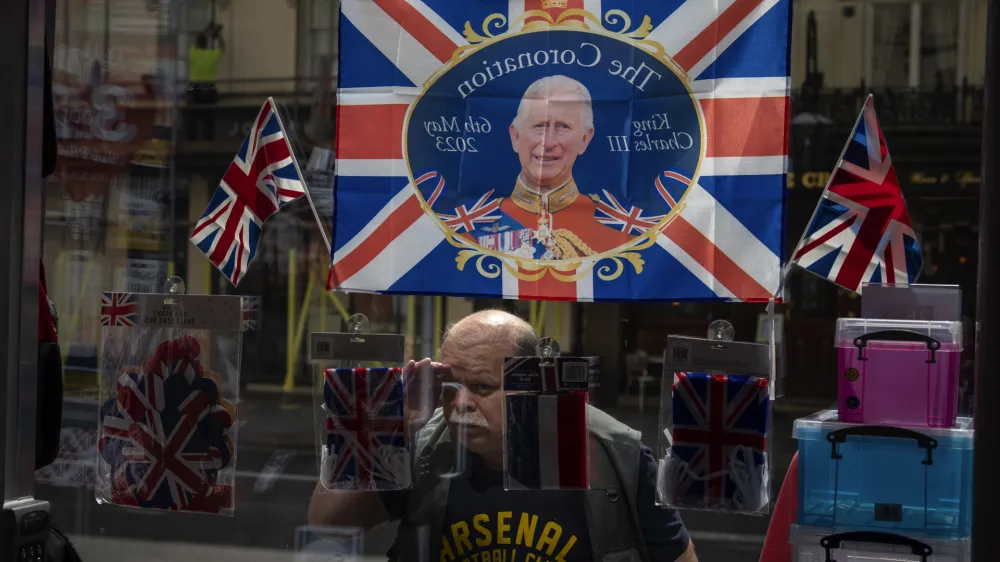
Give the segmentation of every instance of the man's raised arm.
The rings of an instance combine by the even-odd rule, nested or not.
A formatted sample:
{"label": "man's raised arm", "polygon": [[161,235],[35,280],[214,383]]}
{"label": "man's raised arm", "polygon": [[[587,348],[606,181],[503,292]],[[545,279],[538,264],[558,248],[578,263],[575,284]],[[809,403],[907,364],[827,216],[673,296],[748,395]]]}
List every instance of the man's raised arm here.
{"label": "man's raised arm", "polygon": [[308,521],[311,526],[332,526],[361,527],[368,530],[391,519],[389,513],[379,496],[381,492],[373,491],[345,492],[334,492],[326,489],[318,483],[311,499],[308,512]]}

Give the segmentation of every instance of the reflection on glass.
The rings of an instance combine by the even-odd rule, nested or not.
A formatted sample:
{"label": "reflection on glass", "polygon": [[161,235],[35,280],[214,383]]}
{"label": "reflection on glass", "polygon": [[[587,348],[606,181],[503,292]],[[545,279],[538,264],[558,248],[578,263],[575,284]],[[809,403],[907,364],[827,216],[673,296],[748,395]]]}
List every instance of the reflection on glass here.
{"label": "reflection on glass", "polygon": [[[652,446],[660,429],[655,410],[665,339],[670,334],[702,335],[713,319],[725,318],[741,333],[752,333],[764,306],[688,302],[578,303],[324,293],[329,255],[307,206],[292,206],[266,223],[255,263],[238,289],[231,287],[197,251],[190,251],[187,236],[246,135],[264,97],[276,96],[301,164],[309,164],[309,186],[325,220],[332,216],[336,103],[337,1],[189,0],[178,2],[135,0],[57,0],[53,82],[60,160],[47,184],[44,245],[49,292],[59,311],[65,392],[61,457],[38,475],[38,495],[52,502],[55,521],[97,560],[152,547],[171,560],[197,559],[190,552],[226,553],[239,557],[249,549],[272,549],[347,553],[360,525],[343,525],[344,539],[314,530],[292,543],[307,519],[318,476],[313,392],[319,381],[310,366],[304,343],[311,332],[343,330],[351,313],[366,313],[374,332],[404,334],[408,358],[441,357],[444,327],[479,309],[506,308],[528,322],[538,335],[556,337],[565,353],[592,357],[590,403],[643,434],[643,442]],[[238,484],[240,505],[233,519],[148,514],[96,505],[93,500],[98,368],[101,363],[98,295],[102,290],[154,291],[173,273],[184,278],[191,294],[238,294],[254,297],[241,362]],[[813,276],[797,275],[789,285],[793,298],[786,315],[789,401],[776,410],[772,449],[776,491],[795,449],[790,422],[835,400],[833,320],[856,313],[860,303]],[[469,500],[450,507],[458,534],[431,537],[435,549],[447,544],[457,559],[484,537],[477,524],[492,532],[491,553],[534,522],[535,544],[547,532],[554,557],[576,536],[567,554],[585,557],[584,532],[569,522],[565,513],[548,514],[567,499],[526,493],[507,509],[480,510],[480,479],[460,481]],[[955,251],[955,237],[974,240],[975,201],[928,199],[908,195],[911,212],[933,228],[947,228],[933,282],[967,281],[966,309],[975,301],[975,252]],[[423,404],[445,397],[455,418],[434,407],[420,410],[426,419],[437,411],[439,424],[448,425],[457,444],[481,443],[482,421],[468,404],[489,393],[476,369],[466,369],[446,381],[434,380],[418,388]],[[910,4],[878,3],[875,12],[874,86],[907,87]],[[946,2],[923,4],[921,84],[956,83],[955,18]],[[190,79],[189,47],[212,20],[223,23],[227,50],[216,69],[217,101],[208,108],[192,106],[186,93]],[[703,560],[756,561],[767,519],[718,521],[690,516],[693,530],[737,534],[737,541],[698,540]],[[455,463],[441,474],[452,477],[482,468],[478,455],[462,444],[449,456]],[[396,527],[365,531],[365,549],[383,554],[398,537]],[[501,154],[515,172],[497,179],[499,189],[512,193],[520,161],[509,143]],[[523,90],[515,93],[506,122],[513,119]],[[212,136],[194,129],[193,120],[212,127]],[[688,278],[655,280],[662,284],[699,282]],[[267,40],[247,31],[268,25]],[[192,543],[218,545],[211,550],[193,548]]]}
{"label": "reflection on glass", "polygon": [[959,9],[951,2],[930,2],[922,4],[921,49],[921,86],[927,88],[955,87],[964,77],[957,76],[958,48],[958,32]]}
{"label": "reflection on glass", "polygon": [[872,57],[873,79],[872,87],[905,88],[909,83],[908,63],[910,43],[911,9],[909,3],[879,3],[874,5],[874,37]]}

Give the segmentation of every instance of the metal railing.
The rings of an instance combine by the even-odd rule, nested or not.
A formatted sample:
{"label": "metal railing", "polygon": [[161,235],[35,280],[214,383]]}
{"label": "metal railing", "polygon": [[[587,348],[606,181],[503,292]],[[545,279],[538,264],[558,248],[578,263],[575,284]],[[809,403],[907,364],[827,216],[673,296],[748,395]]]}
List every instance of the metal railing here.
{"label": "metal railing", "polygon": [[834,125],[850,125],[855,121],[869,93],[874,94],[875,108],[882,126],[913,126],[930,127],[969,126],[979,125],[983,119],[983,86],[970,85],[967,80],[960,85],[948,87],[944,86],[922,89],[898,88],[867,88],[863,83],[857,88],[827,88],[819,89],[804,87],[793,91],[791,101],[793,117],[808,114]]}

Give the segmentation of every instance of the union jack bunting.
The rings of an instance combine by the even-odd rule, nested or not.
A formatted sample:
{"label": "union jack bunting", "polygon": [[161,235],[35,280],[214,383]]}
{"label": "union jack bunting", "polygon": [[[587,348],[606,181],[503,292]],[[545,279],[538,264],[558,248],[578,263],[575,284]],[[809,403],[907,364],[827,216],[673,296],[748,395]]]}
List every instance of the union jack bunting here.
{"label": "union jack bunting", "polygon": [[395,368],[361,369],[326,369],[324,377],[324,402],[326,441],[324,445],[321,475],[321,481],[328,489],[343,489],[362,490],[407,488],[410,482],[409,459],[404,420],[404,395],[401,369]]}
{"label": "union jack bunting", "polygon": [[809,225],[796,249],[791,262],[846,289],[861,294],[864,282],[910,285],[915,282],[923,267],[921,251],[873,104],[873,97],[869,96]]}
{"label": "union jack bunting", "polygon": [[124,293],[102,292],[101,306],[100,325],[110,327],[118,326],[131,327],[135,326],[139,315],[139,299],[137,295],[133,293]]}
{"label": "union jack bunting", "polygon": [[769,389],[765,378],[747,376],[695,373],[676,373],[673,387],[671,445],[666,460],[665,483],[659,488],[665,491],[667,503],[680,507],[715,509],[755,513],[767,504],[767,481],[766,448],[768,432]]}
{"label": "union jack bunting", "polygon": [[[787,171],[789,104],[789,20],[792,0],[526,0],[459,2],[452,0],[341,0],[340,37],[332,254],[327,288],[349,291],[584,301],[661,300],[767,301],[777,292],[784,257],[783,211]],[[639,46],[661,45],[663,55]]]}
{"label": "union jack bunting", "polygon": [[[233,441],[234,407],[220,397],[220,389],[215,375],[203,370],[196,358],[182,353],[198,349],[183,341],[174,341],[169,347],[160,346],[155,355],[146,359],[140,367],[122,369],[114,388],[114,396],[101,405],[98,447],[106,471],[99,474],[105,485],[99,486],[98,499],[119,505],[157,509],[231,514],[233,503],[231,484],[222,482],[220,471],[231,465],[235,452]],[[109,495],[101,496],[102,487],[110,488]]]}
{"label": "union jack bunting", "polygon": [[273,101],[269,99],[262,107],[247,138],[232,162],[191,235],[191,240],[235,286],[242,279],[255,255],[264,222],[283,207],[306,194],[293,154]]}

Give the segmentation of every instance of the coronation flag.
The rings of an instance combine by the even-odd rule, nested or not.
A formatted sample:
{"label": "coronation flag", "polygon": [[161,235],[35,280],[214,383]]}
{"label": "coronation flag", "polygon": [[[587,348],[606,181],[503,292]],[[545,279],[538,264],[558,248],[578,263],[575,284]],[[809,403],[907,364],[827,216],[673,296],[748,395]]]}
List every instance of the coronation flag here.
{"label": "coronation flag", "polygon": [[[778,289],[783,259],[783,215],[788,153],[790,0],[519,0],[456,2],[452,0],[345,0],[341,2],[335,198],[331,263],[327,288],[351,291],[587,301],[610,300],[701,300],[768,301]],[[519,149],[521,108],[534,80],[557,75],[584,85],[593,106],[593,122],[580,147],[544,132],[545,148]],[[540,184],[517,191],[528,171],[574,167],[576,173],[546,195]],[[635,50],[605,43],[607,36],[619,38]],[[552,209],[565,191],[568,207]]]}
{"label": "coronation flag", "polygon": [[915,282],[923,266],[921,251],[873,104],[873,97],[869,96],[807,229],[797,247],[789,265],[797,265],[846,289],[861,294],[864,282],[908,285]]}
{"label": "coronation flag", "polygon": [[190,237],[192,243],[236,286],[244,276],[256,253],[264,221],[290,203],[308,194],[296,161],[273,100],[269,98],[262,107],[245,141],[226,172],[203,214],[196,224]]}

